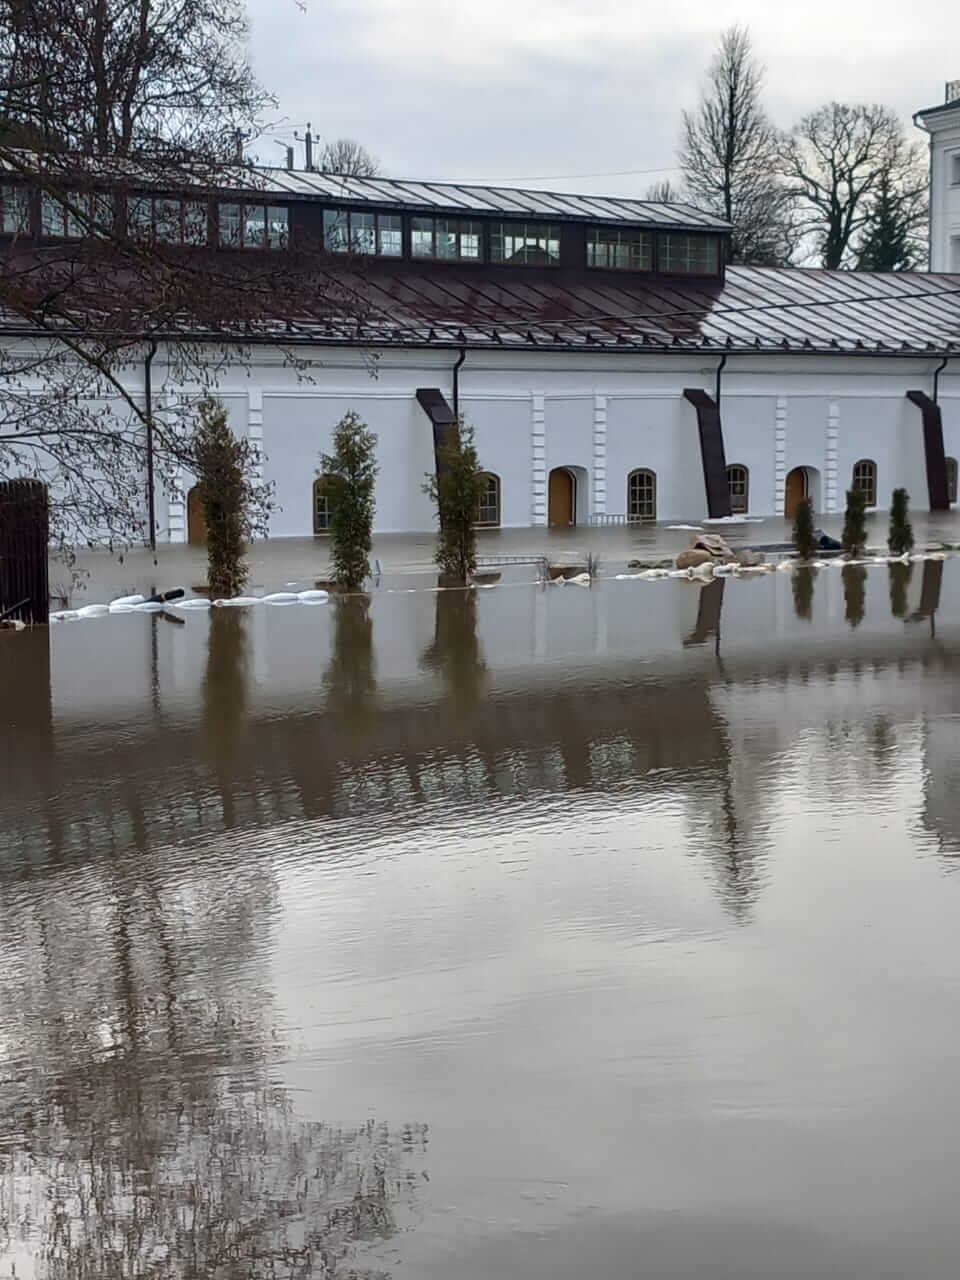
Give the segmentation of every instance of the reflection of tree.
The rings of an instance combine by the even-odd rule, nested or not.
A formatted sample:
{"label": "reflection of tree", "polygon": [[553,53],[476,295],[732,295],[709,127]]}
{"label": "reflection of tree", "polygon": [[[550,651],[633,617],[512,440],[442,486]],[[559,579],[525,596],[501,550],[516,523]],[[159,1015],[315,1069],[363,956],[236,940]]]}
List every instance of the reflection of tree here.
{"label": "reflection of tree", "polygon": [[842,573],[845,607],[845,619],[854,630],[863,621],[865,610],[865,587],[867,575],[867,569],[861,565],[847,565],[843,566]]}
{"label": "reflection of tree", "polygon": [[218,608],[210,611],[209,622],[207,670],[204,685],[204,723],[210,761],[218,777],[222,799],[224,824],[229,829],[234,825],[233,773],[240,737],[246,723],[248,704],[248,638],[244,610],[231,608]]}
{"label": "reflection of tree", "polygon": [[792,576],[792,586],[794,609],[798,619],[808,621],[812,620],[812,608],[817,570],[809,567],[797,567]]}
{"label": "reflection of tree", "polygon": [[369,717],[372,699],[376,689],[376,667],[369,597],[364,594],[334,598],[335,613],[332,657],[325,676],[328,710],[342,718],[346,729],[355,731],[363,727]]}
{"label": "reflection of tree", "polygon": [[888,567],[889,579],[889,592],[891,612],[893,617],[902,619],[906,617],[908,608],[908,592],[913,573],[913,563],[890,563]]}
{"label": "reflection of tree", "polygon": [[284,1091],[271,1082],[270,1046],[276,1039],[263,991],[252,977],[265,943],[264,926],[275,904],[261,869],[231,869],[231,892],[224,895],[221,878],[195,874],[175,890],[122,862],[106,884],[86,876],[88,898],[48,883],[41,898],[33,885],[13,888],[0,909],[0,999],[5,1084],[0,1109],[0,1274],[29,1274],[40,1280],[126,1280],[130,1277],[317,1280],[364,1275],[357,1256],[364,1242],[385,1238],[397,1230],[400,1206],[412,1198],[427,1134],[421,1126],[394,1133],[373,1122],[351,1131],[298,1120]]}
{"label": "reflection of tree", "polygon": [[487,668],[482,656],[477,631],[476,593],[472,590],[440,590],[436,596],[435,630],[433,643],[424,651],[421,666],[442,676],[448,697],[461,709],[475,705],[484,695]]}

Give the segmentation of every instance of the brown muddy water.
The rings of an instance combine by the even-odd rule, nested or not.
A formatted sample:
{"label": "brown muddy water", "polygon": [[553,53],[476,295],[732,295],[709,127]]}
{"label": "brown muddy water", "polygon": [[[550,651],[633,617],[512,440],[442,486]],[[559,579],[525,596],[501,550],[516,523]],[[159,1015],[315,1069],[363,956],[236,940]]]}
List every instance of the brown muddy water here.
{"label": "brown muddy water", "polygon": [[164,617],[122,615],[0,638],[0,1277],[392,1277],[396,1280],[643,1278],[956,1277],[960,1263],[956,1084],[960,1051],[960,561],[715,582],[601,582],[590,589],[504,585],[475,593],[381,592],[364,601]]}

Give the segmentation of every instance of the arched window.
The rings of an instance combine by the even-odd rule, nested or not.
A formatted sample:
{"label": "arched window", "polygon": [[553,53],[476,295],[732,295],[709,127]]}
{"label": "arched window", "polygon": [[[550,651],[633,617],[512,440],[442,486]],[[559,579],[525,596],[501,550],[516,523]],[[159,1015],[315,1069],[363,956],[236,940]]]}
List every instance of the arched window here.
{"label": "arched window", "polygon": [[875,507],[877,498],[877,467],[875,461],[864,459],[855,463],[853,468],[852,487],[864,493],[867,507]]}
{"label": "arched window", "polygon": [[656,521],[656,476],[653,471],[645,469],[637,469],[628,476],[627,515],[629,523],[646,522]]}
{"label": "arched window", "polygon": [[330,533],[331,508],[325,476],[319,476],[313,483],[313,530],[315,536]]}
{"label": "arched window", "polygon": [[500,480],[497,475],[490,473],[482,473],[479,477],[481,485],[475,520],[476,525],[486,527],[496,527],[500,525]]}
{"label": "arched window", "polygon": [[740,464],[731,464],[726,468],[731,512],[733,514],[745,514],[748,510],[749,488],[749,475],[748,468]]}
{"label": "arched window", "polygon": [[948,499],[951,504],[957,503],[958,499],[958,463],[956,458],[950,457],[946,457],[946,467],[948,494]]}

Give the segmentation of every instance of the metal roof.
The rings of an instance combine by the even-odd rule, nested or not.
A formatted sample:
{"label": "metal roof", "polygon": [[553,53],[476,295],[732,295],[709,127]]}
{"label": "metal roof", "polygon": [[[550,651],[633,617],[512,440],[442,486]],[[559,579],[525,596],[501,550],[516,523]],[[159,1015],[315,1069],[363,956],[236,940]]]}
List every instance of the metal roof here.
{"label": "metal roof", "polygon": [[289,316],[281,327],[286,336],[320,343],[415,346],[468,346],[517,349],[657,350],[776,351],[903,355],[960,351],[960,276],[919,273],[877,274],[795,268],[729,267],[725,282],[672,277],[616,278],[615,274],[505,268],[479,271],[398,266],[391,271],[375,267],[340,278],[350,295],[360,301],[359,315]]}
{"label": "metal roof", "polygon": [[286,196],[437,212],[507,216],[519,219],[531,217],[573,221],[606,222],[720,231],[729,230],[729,223],[689,205],[493,186],[392,179],[378,177],[364,178],[264,167],[246,174],[246,184],[269,193]]}

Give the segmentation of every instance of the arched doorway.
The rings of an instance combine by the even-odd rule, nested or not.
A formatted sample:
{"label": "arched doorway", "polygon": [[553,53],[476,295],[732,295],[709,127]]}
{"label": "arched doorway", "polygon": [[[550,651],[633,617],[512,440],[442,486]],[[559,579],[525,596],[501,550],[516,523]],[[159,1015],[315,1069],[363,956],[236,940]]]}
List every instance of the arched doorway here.
{"label": "arched doorway", "polygon": [[800,501],[805,498],[810,498],[816,511],[819,501],[819,473],[816,468],[800,466],[793,469],[786,475],[784,505],[784,517],[790,521],[794,518]]}
{"label": "arched doorway", "polygon": [[561,467],[550,470],[548,484],[548,524],[553,527],[568,527],[576,524],[576,483],[574,475],[566,468]]}
{"label": "arched doorway", "polygon": [[190,490],[187,497],[187,528],[189,545],[202,546],[206,545],[207,537],[206,512],[200,485],[195,485]]}

